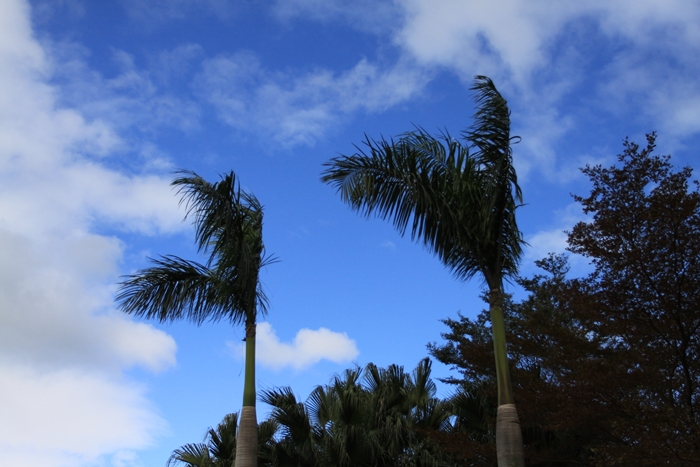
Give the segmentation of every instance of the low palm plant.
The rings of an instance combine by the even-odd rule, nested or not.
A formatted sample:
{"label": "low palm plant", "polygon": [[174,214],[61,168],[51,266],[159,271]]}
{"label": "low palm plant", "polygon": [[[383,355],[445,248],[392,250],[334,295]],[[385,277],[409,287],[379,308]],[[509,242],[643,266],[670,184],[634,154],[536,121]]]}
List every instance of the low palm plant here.
{"label": "low palm plant", "polygon": [[433,431],[449,431],[450,405],[436,398],[434,384],[430,378],[430,362],[425,358],[411,375],[395,364],[383,370],[370,363],[363,371],[359,368],[349,369],[325,386],[318,386],[305,402],[298,401],[290,388],[280,388],[263,392],[261,399],[272,407],[271,417],[280,427],[280,437],[275,447],[277,467],[305,466],[314,467],[338,466],[343,467],[397,466],[436,467],[441,464],[441,455],[427,435]]}

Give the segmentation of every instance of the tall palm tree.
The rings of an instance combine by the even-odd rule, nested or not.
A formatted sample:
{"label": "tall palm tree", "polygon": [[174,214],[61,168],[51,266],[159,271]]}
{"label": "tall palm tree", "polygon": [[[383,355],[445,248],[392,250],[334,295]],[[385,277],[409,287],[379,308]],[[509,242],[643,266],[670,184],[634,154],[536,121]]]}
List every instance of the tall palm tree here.
{"label": "tall palm tree", "polygon": [[510,137],[510,112],[506,102],[489,78],[477,75],[474,86],[477,108],[473,125],[462,134],[466,144],[461,143],[446,133],[433,137],[420,128],[404,134],[396,141],[365,139],[368,153],[358,148],[358,154],[331,159],[321,180],[336,186],[342,199],[360,213],[391,220],[402,236],[411,223],[411,238],[421,240],[459,279],[466,280],[480,273],[489,290],[489,299],[498,386],[497,451],[500,466],[523,466],[522,436],[513,397],[507,361],[505,331],[502,308],[504,280],[516,275],[524,241],[516,223],[515,210],[523,202],[512,160],[511,142],[518,137]]}
{"label": "tall palm tree", "polygon": [[236,454],[236,467],[255,467],[257,463],[257,429],[255,379],[255,339],[257,314],[266,312],[267,301],[259,281],[259,270],[272,260],[265,253],[262,237],[263,210],[260,203],[254,196],[241,190],[233,171],[212,185],[193,172],[181,171],[180,176],[172,182],[186,207],[187,217],[192,215],[198,251],[209,256],[207,262],[202,264],[170,255],[151,260],[155,265],[129,276],[122,282],[116,299],[121,309],[127,313],[164,322],[186,319],[197,324],[225,319],[232,323],[245,325],[246,356],[243,400]]}

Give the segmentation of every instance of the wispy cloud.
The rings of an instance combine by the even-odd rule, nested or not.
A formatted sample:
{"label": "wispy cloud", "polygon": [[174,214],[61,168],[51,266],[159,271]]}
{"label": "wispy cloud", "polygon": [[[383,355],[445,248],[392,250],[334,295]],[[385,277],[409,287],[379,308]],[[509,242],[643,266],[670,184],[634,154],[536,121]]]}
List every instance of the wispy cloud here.
{"label": "wispy cloud", "polygon": [[568,257],[571,268],[570,276],[580,276],[591,272],[591,267],[588,261],[582,256],[566,251],[568,244],[568,236],[567,232],[571,231],[574,225],[589,219],[582,213],[579,203],[571,203],[563,209],[553,212],[552,228],[540,230],[525,237],[529,246],[525,248],[521,274],[526,275],[534,270],[534,262],[547,257],[550,253],[559,254],[564,254]]}
{"label": "wispy cloud", "polygon": [[[327,360],[336,363],[347,363],[356,358],[359,354],[355,341],[349,338],[347,334],[332,331],[326,328],[320,328],[316,330],[306,329],[300,329],[291,343],[282,342],[270,324],[264,322],[257,325],[256,348],[256,359],[258,363],[272,369],[292,368],[296,370],[301,370],[309,367],[323,360]],[[228,342],[229,347],[241,358],[245,352],[245,344]]]}
{"label": "wispy cloud", "polygon": [[196,131],[199,127],[200,109],[196,102],[172,91],[175,87],[174,77],[188,76],[187,68],[202,53],[198,45],[184,44],[169,51],[163,51],[149,63],[153,71],[137,66],[134,57],[125,51],[116,49],[112,51],[112,61],[118,71],[113,76],[104,76],[90,68],[88,64],[89,51],[79,44],[70,42],[47,42],[51,63],[52,80],[61,86],[55,91],[61,105],[76,109],[87,118],[99,118],[121,131],[130,130],[144,135],[164,127],[172,127],[185,132]]}
{"label": "wispy cloud", "polygon": [[526,236],[526,240],[530,246],[525,251],[525,261],[532,261],[540,259],[551,253],[561,254],[565,252],[567,245],[567,236],[566,232],[570,231],[576,223],[586,220],[586,216],[582,212],[579,203],[571,203],[565,208],[552,214],[554,219],[552,228],[545,230],[540,230],[532,234]]}
{"label": "wispy cloud", "polygon": [[391,67],[382,68],[364,59],[357,63],[352,69],[339,73],[324,69],[299,74],[276,72],[265,69],[257,57],[251,53],[239,53],[234,55],[221,55],[205,61],[202,72],[196,80],[196,87],[204,98],[215,107],[221,119],[235,129],[257,133],[275,139],[278,143],[290,146],[302,144],[311,145],[331,131],[333,127],[356,112],[380,112],[416,96],[428,80],[428,75],[420,68],[413,66],[408,62],[400,61]]}

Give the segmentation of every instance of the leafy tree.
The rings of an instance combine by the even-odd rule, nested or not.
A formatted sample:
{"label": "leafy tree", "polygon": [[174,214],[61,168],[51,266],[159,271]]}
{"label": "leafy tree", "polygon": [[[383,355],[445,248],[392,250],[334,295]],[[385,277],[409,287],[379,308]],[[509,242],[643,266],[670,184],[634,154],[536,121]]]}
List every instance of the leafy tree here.
{"label": "leafy tree", "polygon": [[591,259],[597,269],[586,282],[586,294],[593,298],[599,322],[593,331],[598,335],[607,337],[606,345],[632,357],[626,368],[627,378],[636,382],[636,388],[623,399],[621,407],[636,423],[622,425],[613,432],[622,441],[604,453],[612,462],[621,454],[638,457],[642,463],[672,462],[676,465],[700,462],[700,291],[700,197],[697,180],[694,190],[690,190],[691,169],[687,167],[676,172],[669,163],[670,156],[653,156],[656,134],[647,135],[647,147],[640,151],[639,145],[625,140],[625,150],[619,157],[622,168],[585,167],[582,171],[594,182],[590,197],[574,197],[593,218],[591,222],[576,224],[568,238],[571,250]]}
{"label": "leafy tree", "polygon": [[[700,263],[700,195],[697,182],[691,189],[689,167],[674,172],[669,156],[654,156],[655,134],[649,134],[644,149],[626,139],[623,153],[618,157],[621,167],[587,167],[582,170],[594,185],[589,197],[575,196],[592,219],[577,224],[569,234],[570,249],[591,259],[596,271],[580,279],[566,279],[567,265],[563,257],[551,256],[538,263],[547,273],[518,281],[530,295],[518,304],[506,299],[506,325],[511,336],[509,348],[522,411],[526,457],[531,465],[554,466],[585,465],[697,465],[700,461]],[[461,375],[454,383],[494,386],[495,376],[488,365],[491,351],[484,338],[488,330],[487,316],[484,312],[474,321],[462,317],[445,321],[450,330],[445,336],[447,344],[430,346],[432,354],[441,361],[459,368]]]}
{"label": "leafy tree", "polygon": [[155,265],[129,276],[122,282],[116,299],[124,312],[163,322],[185,319],[200,324],[205,321],[227,320],[234,324],[244,324],[246,332],[246,356],[244,390],[236,463],[237,467],[256,467],[257,439],[258,434],[255,404],[255,334],[257,314],[266,311],[267,301],[259,282],[259,270],[271,260],[265,256],[262,234],[263,211],[260,202],[251,194],[241,191],[234,173],[230,173],[212,185],[193,172],[183,171],[180,178],[173,180],[172,185],[177,187],[187,208],[187,216],[194,216],[195,235],[199,251],[208,255],[208,261],[203,264],[173,256],[166,256],[151,260]]}
{"label": "leafy tree", "polygon": [[466,280],[479,273],[488,287],[498,395],[498,420],[496,432],[499,466],[523,466],[522,436],[512,391],[506,351],[506,338],[503,318],[504,280],[515,275],[522,252],[523,239],[516,223],[515,212],[522,198],[512,160],[510,128],[510,112],[506,102],[488,77],[477,76],[475,85],[477,109],[473,126],[463,133],[465,145],[445,134],[435,138],[419,128],[403,135],[397,140],[364,141],[370,153],[360,150],[356,154],[333,159],[327,164],[322,180],[337,187],[342,199],[354,209],[368,216],[372,215],[391,220],[400,233],[404,234],[410,222],[412,238],[421,240],[458,278]]}

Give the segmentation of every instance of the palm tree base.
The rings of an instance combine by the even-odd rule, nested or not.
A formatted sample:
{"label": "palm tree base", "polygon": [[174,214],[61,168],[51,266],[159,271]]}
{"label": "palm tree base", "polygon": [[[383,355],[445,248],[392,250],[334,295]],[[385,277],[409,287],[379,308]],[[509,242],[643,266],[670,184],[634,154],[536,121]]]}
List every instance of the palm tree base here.
{"label": "palm tree base", "polygon": [[258,459],[257,460],[258,448],[258,430],[256,412],[255,406],[243,406],[241,413],[236,448],[235,467],[257,467]]}
{"label": "palm tree base", "polygon": [[498,467],[524,467],[524,459],[522,433],[515,404],[503,404],[498,407],[496,427],[496,439]]}

